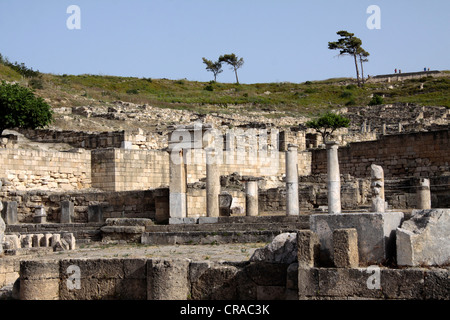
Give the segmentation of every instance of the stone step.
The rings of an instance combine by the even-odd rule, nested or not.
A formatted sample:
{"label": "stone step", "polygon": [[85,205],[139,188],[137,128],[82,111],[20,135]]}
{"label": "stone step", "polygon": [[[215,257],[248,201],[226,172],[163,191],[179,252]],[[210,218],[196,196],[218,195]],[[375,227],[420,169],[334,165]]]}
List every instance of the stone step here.
{"label": "stone step", "polygon": [[222,231],[226,232],[233,231],[257,231],[272,230],[287,229],[291,230],[308,229],[309,227],[309,222],[297,222],[293,223],[228,223],[206,224],[187,224],[165,225],[161,225],[147,226],[145,229],[146,232],[152,233],[161,232],[159,233],[168,232],[190,232],[199,231],[207,232]]}
{"label": "stone step", "polygon": [[283,229],[285,228],[276,230],[235,231],[193,231],[171,232],[146,232],[142,234],[141,241],[142,244],[151,245],[185,245],[206,244],[215,245],[231,243],[269,243],[279,234],[287,232],[297,232],[295,228]]}

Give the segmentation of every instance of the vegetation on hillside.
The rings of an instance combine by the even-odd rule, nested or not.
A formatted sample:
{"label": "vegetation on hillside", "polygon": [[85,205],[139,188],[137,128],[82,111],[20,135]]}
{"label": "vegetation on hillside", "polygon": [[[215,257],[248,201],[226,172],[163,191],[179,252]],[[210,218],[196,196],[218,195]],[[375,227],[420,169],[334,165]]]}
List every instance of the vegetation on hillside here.
{"label": "vegetation on hillside", "polygon": [[[0,64],[0,80],[17,81],[23,86],[34,88],[37,95],[47,100],[53,107],[103,104],[119,100],[174,109],[186,109],[205,114],[213,112],[230,114],[235,113],[247,114],[252,111],[258,111],[270,117],[295,116],[316,116],[328,111],[348,106],[365,106],[376,101],[382,101],[387,104],[408,102],[425,105],[450,107],[450,76],[435,78],[431,77],[387,83],[367,83],[361,87],[357,87],[355,79],[347,78],[332,79],[320,81],[307,81],[303,83],[294,83],[286,82],[245,84],[189,81],[185,79],[177,80],[94,75],[67,75],[41,74],[40,78],[27,79],[10,67]],[[382,97],[382,100],[372,98],[375,96]]]}

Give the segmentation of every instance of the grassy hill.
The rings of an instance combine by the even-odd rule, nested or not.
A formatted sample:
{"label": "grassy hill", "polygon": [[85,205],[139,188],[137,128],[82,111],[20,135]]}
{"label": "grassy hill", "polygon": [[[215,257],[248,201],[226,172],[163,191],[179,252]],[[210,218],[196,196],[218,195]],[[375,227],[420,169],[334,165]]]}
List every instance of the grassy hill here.
{"label": "grassy hill", "polygon": [[[43,74],[38,78],[27,79],[7,66],[0,64],[0,80],[16,81],[25,86],[33,87],[37,95],[43,97],[54,107],[68,107],[86,105],[100,105],[118,100],[173,109],[185,109],[204,114],[211,112],[229,114],[238,112],[244,114],[250,111],[266,111],[266,116],[271,117],[296,116],[314,116],[326,111],[347,106],[368,105],[373,95],[384,95],[384,103],[408,102],[428,106],[444,106],[450,109],[450,72],[445,72],[445,76],[437,78],[429,77],[399,82],[367,84],[362,88],[356,87],[354,79],[348,78],[331,79],[322,81],[309,81],[302,83],[272,83],[238,84],[159,79],[90,75],[65,75]],[[419,88],[423,83],[423,89]]]}

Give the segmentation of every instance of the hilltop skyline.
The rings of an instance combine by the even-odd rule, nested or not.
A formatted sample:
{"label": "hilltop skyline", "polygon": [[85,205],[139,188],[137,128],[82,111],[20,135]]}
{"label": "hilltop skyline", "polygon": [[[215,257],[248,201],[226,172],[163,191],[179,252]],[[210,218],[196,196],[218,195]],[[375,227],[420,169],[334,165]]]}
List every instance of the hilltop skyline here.
{"label": "hilltop skyline", "polygon": [[[244,66],[238,71],[240,83],[285,82],[300,82],[340,77],[355,77],[354,61],[349,57],[337,57],[337,52],[328,50],[327,43],[338,39],[336,32],[343,29],[352,32],[363,41],[362,46],[371,54],[364,68],[365,75],[393,73],[395,68],[407,72],[422,71],[424,67],[433,70],[450,70],[448,55],[450,47],[448,17],[450,2],[391,1],[381,0],[373,1],[349,0],[344,2],[307,3],[291,0],[277,1],[232,0],[227,2],[199,0],[141,0],[55,1],[5,0],[0,3],[0,53],[11,61],[17,61],[45,73],[62,74],[90,74],[209,81],[213,79],[212,73],[206,71],[201,57],[216,61],[221,54],[232,53],[244,58]],[[380,9],[380,29],[369,29],[366,24],[370,16],[366,8],[376,4]],[[66,24],[71,15],[66,9],[72,4],[80,8],[80,29],[69,29]],[[217,82],[234,82],[235,74],[224,64],[222,73],[218,75]]]}

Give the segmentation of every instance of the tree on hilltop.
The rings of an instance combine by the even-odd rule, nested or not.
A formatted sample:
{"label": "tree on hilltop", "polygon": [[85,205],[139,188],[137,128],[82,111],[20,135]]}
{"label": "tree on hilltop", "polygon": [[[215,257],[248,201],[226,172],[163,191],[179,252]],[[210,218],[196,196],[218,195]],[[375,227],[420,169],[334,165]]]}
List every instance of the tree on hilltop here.
{"label": "tree on hilltop", "polygon": [[361,68],[361,74],[362,82],[364,85],[365,81],[364,78],[364,74],[363,63],[365,62],[369,62],[368,57],[370,54],[361,47],[360,46],[358,53],[358,57],[360,62]]}
{"label": "tree on hilltop", "polygon": [[334,42],[328,42],[328,49],[333,50],[338,50],[340,51],[339,55],[348,55],[353,56],[355,65],[357,78],[358,86],[361,86],[358,63],[357,59],[360,52],[361,52],[362,40],[354,36],[354,34],[344,30],[343,30],[336,32],[341,38]]}
{"label": "tree on hilltop", "polygon": [[334,131],[340,128],[348,127],[350,123],[350,119],[340,115],[331,112],[327,112],[318,118],[317,119],[308,121],[305,125],[309,128],[315,129],[319,133],[322,135],[323,141],[325,143],[327,137],[331,136]]}
{"label": "tree on hilltop", "polygon": [[51,108],[41,97],[36,97],[33,92],[27,88],[19,86],[18,84],[9,84],[4,81],[0,85],[0,134],[6,129],[10,129],[18,127],[35,129],[44,127],[51,123],[53,115]]}
{"label": "tree on hilltop", "polygon": [[233,53],[231,54],[226,54],[219,57],[219,62],[224,62],[230,65],[232,70],[234,70],[236,78],[236,83],[239,84],[238,76],[237,74],[237,70],[243,66],[244,62],[243,57],[239,58]]}
{"label": "tree on hilltop", "polygon": [[206,70],[207,70],[213,73],[214,77],[214,81],[216,82],[216,76],[222,72],[223,72],[222,67],[222,62],[218,61],[214,62],[203,57],[203,62],[206,66]]}

